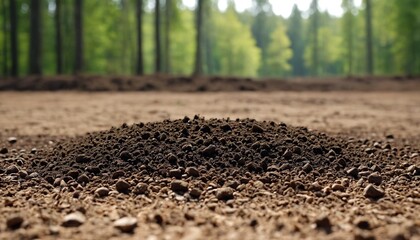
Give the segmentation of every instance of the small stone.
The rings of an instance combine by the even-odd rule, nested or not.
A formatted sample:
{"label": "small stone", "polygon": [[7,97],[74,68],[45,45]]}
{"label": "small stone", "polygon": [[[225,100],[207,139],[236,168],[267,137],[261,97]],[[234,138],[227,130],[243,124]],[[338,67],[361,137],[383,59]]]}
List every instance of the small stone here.
{"label": "small stone", "polygon": [[137,226],[137,219],[133,217],[124,217],[119,219],[114,222],[114,227],[125,233],[130,233],[134,231],[134,230]]}
{"label": "small stone", "polygon": [[117,191],[121,193],[126,193],[128,192],[130,188],[130,184],[126,181],[122,179],[121,179],[119,180],[118,180],[116,184],[115,183],[116,189]]}
{"label": "small stone", "polygon": [[14,230],[20,228],[24,220],[21,216],[13,216],[9,218],[8,218],[6,222],[7,228]]}
{"label": "small stone", "polygon": [[283,156],[286,160],[287,160],[291,159],[293,155],[292,152],[287,149],[284,153]]}
{"label": "small stone", "polygon": [[148,190],[148,184],[144,183],[138,183],[135,187],[133,191],[134,193],[138,195],[141,194],[146,194]]}
{"label": "small stone", "polygon": [[317,145],[318,146],[314,146],[312,149],[315,154],[323,154],[323,150],[321,146]]}
{"label": "small stone", "polygon": [[377,149],[370,148],[366,148],[365,151],[367,154],[371,154],[375,152],[376,150]]}
{"label": "small stone", "polygon": [[364,230],[368,230],[372,228],[371,227],[369,221],[365,219],[361,218],[362,219],[358,219],[355,221],[355,225],[359,228]]}
{"label": "small stone", "polygon": [[368,182],[371,183],[376,184],[374,185],[379,185],[381,184],[383,180],[382,176],[375,172],[375,173],[370,174],[368,177]]}
{"label": "small stone", "polygon": [[336,156],[336,155],[335,151],[331,149],[327,154],[327,156]]}
{"label": "small stone", "polygon": [[193,198],[197,199],[200,198],[200,197],[202,193],[202,192],[201,190],[197,188],[193,188],[190,192],[190,196]]}
{"label": "small stone", "polygon": [[112,178],[115,179],[117,179],[125,176],[125,172],[120,170],[117,170],[119,171],[115,171],[112,175]]}
{"label": "small stone", "polygon": [[233,192],[234,192],[232,188],[228,187],[218,188],[216,195],[217,199],[220,200],[226,201],[234,198]]}
{"label": "small stone", "polygon": [[175,165],[177,164],[177,160],[178,160],[176,156],[173,154],[168,154],[167,156],[167,160],[168,160],[170,164]]}
{"label": "small stone", "polygon": [[19,176],[23,179],[25,179],[28,175],[27,171],[24,170],[20,170],[18,174],[19,174]]}
{"label": "small stone", "polygon": [[105,197],[109,195],[109,189],[105,187],[101,187],[95,190],[95,195],[99,197]]}
{"label": "small stone", "polygon": [[169,177],[174,177],[178,179],[181,179],[182,177],[182,171],[179,169],[171,169],[169,172]]}
{"label": "small stone", "polygon": [[81,155],[76,156],[75,161],[78,163],[87,163],[91,161],[90,157],[89,157],[85,155],[81,154]]}
{"label": "small stone", "polygon": [[77,198],[76,199],[80,197],[81,193],[80,191],[77,191],[73,192],[73,198]]}
{"label": "small stone", "polygon": [[332,225],[328,217],[327,216],[323,216],[316,220],[315,223],[316,229],[325,231],[327,233],[331,233],[332,229]]}
{"label": "small stone", "polygon": [[82,174],[82,175],[78,177],[77,182],[81,184],[87,184],[89,182],[89,178],[86,174]]}
{"label": "small stone", "polygon": [[232,129],[230,125],[228,124],[224,124],[226,125],[221,126],[221,129],[225,132],[231,131]]}
{"label": "small stone", "polygon": [[333,184],[331,188],[333,191],[340,191],[344,192],[345,191],[345,187],[343,185],[339,184]]}
{"label": "small stone", "polygon": [[175,192],[178,192],[183,193],[188,191],[188,183],[184,181],[180,180],[175,180],[171,182],[171,190]]}
{"label": "small stone", "polygon": [[380,189],[375,187],[374,185],[370,184],[364,189],[364,196],[368,198],[372,198],[376,199],[381,198],[386,194]]}
{"label": "small stone", "polygon": [[257,133],[263,133],[265,131],[263,127],[262,129],[262,127],[255,124],[252,126],[252,132]]}
{"label": "small stone", "polygon": [[354,177],[352,178],[357,178],[359,174],[359,172],[357,168],[353,167],[346,171],[348,175]]}
{"label": "small stone", "polygon": [[19,171],[18,167],[16,165],[12,165],[6,168],[6,174],[18,173]]}
{"label": "small stone", "polygon": [[83,224],[85,223],[86,219],[84,215],[80,212],[76,212],[69,214],[65,216],[63,221],[62,224],[63,227],[78,227]]}
{"label": "small stone", "polygon": [[313,170],[312,166],[308,163],[306,163],[303,167],[302,169],[307,173],[311,172]]}
{"label": "small stone", "polygon": [[120,158],[124,161],[127,161],[133,158],[132,154],[130,152],[126,151],[122,151],[120,154]]}
{"label": "small stone", "polygon": [[188,167],[186,170],[187,175],[193,177],[199,177],[200,175],[199,170],[198,172],[197,168],[193,167]]}
{"label": "small stone", "polygon": [[8,149],[6,148],[1,148],[0,150],[0,154],[7,154],[8,153]]}
{"label": "small stone", "polygon": [[15,144],[17,142],[17,138],[15,137],[9,137],[7,141],[11,144]]}
{"label": "small stone", "polygon": [[202,154],[203,156],[208,157],[213,157],[217,154],[217,150],[215,146],[216,145],[209,145],[209,146],[203,149]]}

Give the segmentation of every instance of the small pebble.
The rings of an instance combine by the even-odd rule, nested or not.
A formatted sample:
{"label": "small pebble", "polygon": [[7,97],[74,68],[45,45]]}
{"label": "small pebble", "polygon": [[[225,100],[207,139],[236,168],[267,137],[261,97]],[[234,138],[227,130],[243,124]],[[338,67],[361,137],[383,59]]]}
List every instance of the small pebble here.
{"label": "small pebble", "polygon": [[13,216],[9,218],[8,218],[6,222],[7,228],[14,230],[20,228],[24,220],[21,216]]}
{"label": "small pebble", "polygon": [[226,201],[234,198],[233,192],[234,192],[232,188],[228,187],[222,187],[224,188],[219,188],[217,191],[216,196],[218,200]]}
{"label": "small pebble", "polygon": [[6,174],[18,173],[19,171],[18,167],[16,165],[12,165],[6,168]]}
{"label": "small pebble", "polygon": [[10,137],[9,136],[8,141],[10,144],[15,144],[17,142],[17,138],[15,137]]}
{"label": "small pebble", "polygon": [[200,197],[202,193],[202,192],[201,190],[197,188],[193,188],[190,192],[190,196],[193,198],[197,199],[200,198]]}
{"label": "small pebble", "polygon": [[8,149],[6,148],[1,148],[0,150],[0,154],[7,154],[8,153]]}
{"label": "small pebble", "polygon": [[125,233],[130,233],[134,231],[134,230],[137,226],[137,219],[132,217],[124,217],[119,219],[114,222],[114,227]]}
{"label": "small pebble", "polygon": [[379,185],[381,184],[383,180],[382,176],[375,172],[375,173],[370,174],[368,177],[368,182],[371,183],[376,184],[374,185]]}
{"label": "small pebble", "polygon": [[69,214],[65,216],[63,221],[62,224],[63,227],[78,227],[83,224],[85,223],[86,219],[84,215],[80,212],[76,212]]}
{"label": "small pebble", "polygon": [[180,180],[175,180],[171,182],[171,190],[175,192],[181,192],[181,193],[189,191],[188,190],[188,183],[184,181]]}
{"label": "small pebble", "polygon": [[148,189],[148,184],[144,183],[138,183],[135,187],[133,192],[136,194],[143,194],[147,193]]}
{"label": "small pebble", "polygon": [[99,197],[105,197],[109,195],[109,189],[105,187],[101,187],[95,190],[95,195],[97,195]]}
{"label": "small pebble", "polygon": [[119,180],[118,180],[115,186],[116,186],[116,190],[121,193],[127,193],[129,191],[130,187],[130,184],[126,181],[121,179]]}
{"label": "small pebble", "polygon": [[262,127],[255,124],[252,126],[252,132],[257,133],[263,133],[265,131]]}
{"label": "small pebble", "polygon": [[198,172],[197,168],[193,167],[188,167],[186,170],[187,175],[193,177],[199,177],[200,175],[199,170]]}
{"label": "small pebble", "polygon": [[332,225],[328,217],[327,216],[323,216],[323,217],[318,218],[315,222],[316,229],[325,231],[327,233],[331,233],[332,229]]}
{"label": "small pebble", "polygon": [[365,188],[363,193],[365,197],[369,198],[373,198],[376,199],[381,198],[385,195],[384,191],[383,191],[380,189],[371,184],[370,184]]}
{"label": "small pebble", "polygon": [[333,184],[331,188],[333,191],[340,191],[344,192],[345,191],[345,187],[343,185],[339,184]]}

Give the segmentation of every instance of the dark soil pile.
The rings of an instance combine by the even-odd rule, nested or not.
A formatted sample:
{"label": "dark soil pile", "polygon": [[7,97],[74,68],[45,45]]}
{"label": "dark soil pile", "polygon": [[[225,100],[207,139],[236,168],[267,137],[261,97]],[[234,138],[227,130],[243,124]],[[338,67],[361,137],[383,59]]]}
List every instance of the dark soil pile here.
{"label": "dark soil pile", "polygon": [[[379,160],[373,158],[367,161],[368,155],[378,150],[368,148],[359,140],[330,137],[325,134],[311,131],[303,127],[292,127],[283,123],[263,122],[248,119],[227,120],[214,119],[206,120],[197,116],[192,119],[186,117],[181,120],[142,124],[126,125],[106,131],[98,132],[64,141],[33,162],[34,169],[51,183],[59,179],[67,181],[76,180],[83,183],[98,176],[106,182],[113,179],[142,177],[189,179],[200,180],[205,183],[212,181],[221,186],[228,184],[234,187],[249,180],[251,176],[259,176],[259,180],[264,183],[273,183],[286,182],[294,188],[305,188],[305,182],[311,183],[321,176],[333,179],[349,175],[358,178],[358,169],[380,168]],[[293,182],[294,178],[299,178],[299,182]]]}

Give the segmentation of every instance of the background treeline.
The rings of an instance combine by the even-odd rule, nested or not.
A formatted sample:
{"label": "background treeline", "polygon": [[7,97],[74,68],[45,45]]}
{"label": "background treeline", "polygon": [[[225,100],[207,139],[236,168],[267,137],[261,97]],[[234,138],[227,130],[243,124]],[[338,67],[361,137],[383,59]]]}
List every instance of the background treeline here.
{"label": "background treeline", "polygon": [[230,1],[226,11],[219,11],[216,0],[197,0],[197,8],[188,9],[181,0],[0,0],[0,64],[2,76],[22,76],[30,74],[42,74],[46,75],[84,73],[97,74],[139,75],[152,73],[225,75],[273,77],[294,76],[387,75],[420,75],[420,0],[364,0],[362,6],[357,7],[352,0],[342,0],[343,17],[335,17],[318,10],[318,0],[313,0],[309,10],[302,12],[295,6],[291,16],[286,19],[274,14],[268,0],[254,0],[254,7],[244,12],[235,12],[234,1]]}

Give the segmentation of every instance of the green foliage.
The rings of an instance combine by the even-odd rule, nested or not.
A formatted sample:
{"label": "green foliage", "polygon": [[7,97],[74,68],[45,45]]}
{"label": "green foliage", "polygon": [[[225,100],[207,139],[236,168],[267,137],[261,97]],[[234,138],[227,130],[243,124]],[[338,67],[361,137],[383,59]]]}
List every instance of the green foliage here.
{"label": "green foliage", "polygon": [[258,70],[260,66],[260,49],[258,48],[249,28],[240,22],[235,11],[231,7],[224,13],[219,13],[212,18],[215,31],[212,36],[216,38],[214,50],[218,64],[218,73],[222,75],[251,76],[257,76]]}
{"label": "green foliage", "polygon": [[194,17],[194,13],[188,10],[183,9],[178,11],[178,16],[179,18],[175,28],[171,32],[171,53],[170,51],[172,73],[177,74],[189,75],[193,71],[195,50],[196,43],[195,42],[195,34]]}
{"label": "green foliage", "polygon": [[[235,11],[233,1],[229,1],[229,9],[222,13],[217,7],[217,0],[205,0],[203,32],[204,73],[215,75],[260,76],[347,75],[363,75],[366,71],[366,16],[365,7],[354,6],[354,0],[342,0],[344,15],[338,19],[316,9],[317,0],[313,0],[310,10],[305,13],[310,18],[303,17],[301,12],[295,7],[290,18],[286,19],[275,15],[268,0],[254,0],[254,7],[244,12],[239,13]],[[135,0],[84,0],[83,20],[85,72],[89,74],[118,74],[127,75],[134,74],[137,50]],[[403,74],[420,74],[420,0],[372,0],[373,28],[373,48],[375,73],[380,75]],[[162,55],[170,57],[170,74],[190,75],[193,71],[195,51],[195,10],[185,7],[182,0],[166,0],[171,2],[173,7],[170,16],[170,52]],[[55,0],[42,0],[42,37],[43,73],[50,75],[56,74],[55,29]],[[74,69],[75,45],[74,14],[74,1],[63,0],[61,20],[64,74],[72,74]],[[18,45],[19,72],[21,76],[28,74],[29,52],[29,0],[16,0],[18,9]],[[154,73],[154,0],[144,0],[143,31],[144,68],[146,74]],[[0,72],[2,76],[10,71],[10,21],[8,17],[8,1],[3,1],[0,5]]]}
{"label": "green foliage", "polygon": [[292,56],[292,51],[290,47],[291,43],[286,33],[285,27],[279,24],[276,30],[272,34],[270,40],[270,44],[268,48],[267,60],[267,64],[269,69],[269,75],[274,76],[280,76],[289,75],[291,68],[289,61]]}
{"label": "green foliage", "polygon": [[294,5],[292,13],[288,21],[288,26],[287,33],[291,42],[291,48],[293,55],[290,62],[294,76],[303,76],[305,73],[304,58],[303,60],[304,52],[304,35],[303,37],[304,27],[303,19],[301,13],[297,7],[297,5]]}

